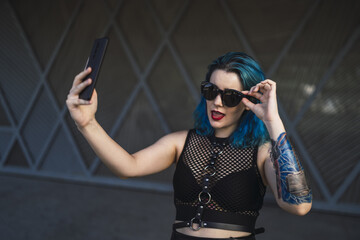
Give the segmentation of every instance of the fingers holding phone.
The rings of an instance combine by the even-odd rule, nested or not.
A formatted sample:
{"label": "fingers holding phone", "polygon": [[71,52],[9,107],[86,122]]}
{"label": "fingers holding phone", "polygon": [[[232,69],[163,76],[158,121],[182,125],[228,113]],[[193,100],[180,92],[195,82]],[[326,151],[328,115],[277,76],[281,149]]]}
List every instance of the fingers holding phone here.
{"label": "fingers holding phone", "polygon": [[79,96],[82,91],[88,86],[91,85],[92,80],[89,78],[86,80],[83,79],[86,75],[87,74],[91,72],[91,68],[89,68],[85,70],[77,75],[74,79],[72,87],[69,92],[68,97],[68,99],[75,100],[80,100],[73,103],[78,105],[83,104],[90,104],[90,100],[85,100],[80,98]]}
{"label": "fingers holding phone", "polygon": [[79,74],[75,76],[73,83],[72,88],[82,83],[83,82],[84,82],[88,79],[85,79],[86,76],[91,73],[92,70],[91,67],[88,67],[84,69],[85,70],[79,73]]}
{"label": "fingers holding phone", "polygon": [[91,100],[84,100],[79,97],[80,93],[87,87],[92,84],[92,79],[83,80],[92,71],[91,68],[87,68],[87,69],[77,75],[74,79],[72,87],[67,97],[66,103],[71,116],[75,122],[78,127],[84,127],[89,124],[91,120],[95,119],[95,115],[97,108],[97,94],[95,88],[92,95]]}
{"label": "fingers holding phone", "polygon": [[86,76],[91,73],[92,70],[91,67],[90,67],[79,73],[74,79],[72,87],[70,90],[69,95],[72,99],[76,99],[80,100],[77,102],[83,104],[89,104],[90,102],[90,98],[89,100],[81,99],[80,97],[80,93],[87,87],[92,84],[92,79],[90,78],[85,79]]}

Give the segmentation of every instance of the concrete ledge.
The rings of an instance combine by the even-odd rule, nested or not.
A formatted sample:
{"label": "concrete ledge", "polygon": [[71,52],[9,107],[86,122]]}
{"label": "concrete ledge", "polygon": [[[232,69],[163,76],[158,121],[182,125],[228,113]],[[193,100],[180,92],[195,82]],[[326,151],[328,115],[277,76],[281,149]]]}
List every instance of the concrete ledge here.
{"label": "concrete ledge", "polygon": [[[170,239],[171,225],[174,219],[175,211],[171,194],[157,193],[152,193],[148,191],[138,191],[115,187],[102,187],[96,186],[44,181],[37,179],[0,175],[0,239],[12,240],[67,239],[80,240],[105,239],[120,239],[131,240],[135,239],[162,240]],[[267,232],[258,236],[257,240],[286,240],[314,239],[319,240],[357,239],[360,235],[360,217],[335,215],[313,212],[303,217],[293,216],[272,205],[265,205],[261,212],[257,225],[265,227]]]}

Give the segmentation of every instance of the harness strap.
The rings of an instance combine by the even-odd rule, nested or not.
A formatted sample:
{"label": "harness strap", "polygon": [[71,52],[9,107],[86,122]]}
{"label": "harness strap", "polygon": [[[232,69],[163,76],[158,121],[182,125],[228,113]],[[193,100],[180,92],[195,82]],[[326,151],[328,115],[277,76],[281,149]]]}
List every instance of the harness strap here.
{"label": "harness strap", "polygon": [[[228,230],[236,231],[251,232],[249,233],[259,234],[265,232],[265,229],[263,228],[252,229],[252,228],[246,226],[233,224],[224,223],[210,222],[206,221],[202,221],[195,224],[199,224],[198,228],[212,228]],[[174,223],[172,228],[176,229],[178,228],[189,227],[193,229],[193,226],[191,226],[195,223],[192,221],[182,221],[184,222]]]}

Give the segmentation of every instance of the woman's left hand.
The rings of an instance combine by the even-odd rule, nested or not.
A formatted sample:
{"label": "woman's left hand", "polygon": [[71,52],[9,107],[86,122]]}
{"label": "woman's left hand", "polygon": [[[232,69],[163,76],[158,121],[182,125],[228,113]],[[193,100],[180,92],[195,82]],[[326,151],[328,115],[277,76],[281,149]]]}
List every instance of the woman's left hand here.
{"label": "woman's left hand", "polygon": [[255,104],[245,98],[242,99],[242,101],[246,107],[250,109],[256,116],[264,122],[271,122],[275,120],[279,119],[276,94],[276,83],[269,79],[267,79],[254,86],[248,91],[241,91],[245,94],[254,97],[262,103]]}

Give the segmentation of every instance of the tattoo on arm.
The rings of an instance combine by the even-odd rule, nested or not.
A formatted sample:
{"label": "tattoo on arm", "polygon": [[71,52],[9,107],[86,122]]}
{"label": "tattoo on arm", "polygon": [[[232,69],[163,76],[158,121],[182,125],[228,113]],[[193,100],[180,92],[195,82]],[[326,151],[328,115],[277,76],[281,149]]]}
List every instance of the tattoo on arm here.
{"label": "tattoo on arm", "polygon": [[284,202],[292,204],[296,204],[307,203],[312,201],[312,195],[311,190],[308,186],[304,173],[303,169],[295,154],[295,153],[287,137],[285,132],[282,132],[278,138],[277,141],[271,140],[272,146],[271,154],[271,159],[275,170],[276,176],[276,181],[278,194],[278,198],[282,198]]}

